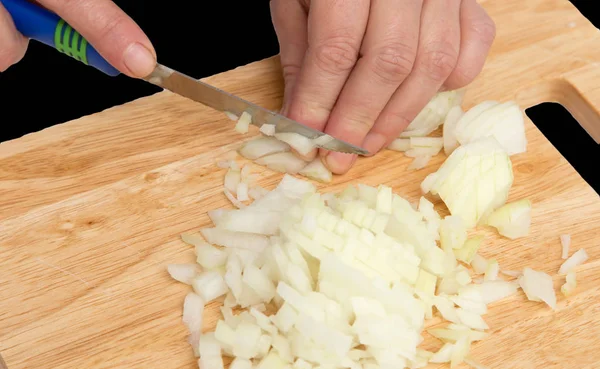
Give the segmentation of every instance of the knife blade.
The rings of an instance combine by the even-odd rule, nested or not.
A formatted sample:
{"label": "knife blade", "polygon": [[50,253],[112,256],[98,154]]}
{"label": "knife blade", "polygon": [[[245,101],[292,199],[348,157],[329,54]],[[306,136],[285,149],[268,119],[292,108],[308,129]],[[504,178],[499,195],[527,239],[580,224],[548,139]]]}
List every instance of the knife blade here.
{"label": "knife blade", "polygon": [[313,140],[325,136],[329,136],[315,142],[316,146],[332,151],[365,155],[369,154],[366,150],[333,137],[274,112],[266,109],[220,89],[176,71],[158,63],[153,72],[143,79],[155,85],[220,111],[232,113],[239,117],[244,111],[252,116],[251,124],[260,127],[264,124],[274,124],[276,132],[289,132],[298,134]]}

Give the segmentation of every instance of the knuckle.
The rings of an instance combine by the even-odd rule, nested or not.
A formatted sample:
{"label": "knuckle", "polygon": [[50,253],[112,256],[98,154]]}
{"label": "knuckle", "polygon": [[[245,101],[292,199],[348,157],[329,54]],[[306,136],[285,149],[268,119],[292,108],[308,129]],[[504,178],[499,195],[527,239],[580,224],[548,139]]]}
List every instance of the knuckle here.
{"label": "knuckle", "polygon": [[349,132],[354,135],[362,137],[366,135],[371,129],[373,125],[373,121],[367,117],[362,117],[357,115],[355,116],[346,117],[344,121],[344,127],[345,131]]}
{"label": "knuckle", "polygon": [[437,45],[426,50],[423,52],[421,67],[429,77],[437,81],[443,81],[450,75],[456,66],[458,59],[458,52],[454,51],[454,48],[446,44]]}
{"label": "knuckle", "polygon": [[117,38],[117,35],[120,34],[121,30],[126,24],[129,20],[121,14],[115,14],[112,16],[107,18],[106,22],[101,26],[99,32],[98,32],[100,40],[105,39],[113,39]]}
{"label": "knuckle", "polygon": [[285,81],[290,81],[296,78],[297,77],[299,73],[301,68],[300,65],[292,63],[284,63],[286,64],[282,64],[282,72],[284,80]]}
{"label": "knuckle", "polygon": [[315,62],[317,63],[318,67],[329,73],[338,74],[349,72],[354,66],[358,56],[358,46],[354,39],[346,37],[336,37],[325,41],[319,45],[315,47],[314,52]]}
{"label": "knuckle", "polygon": [[389,45],[374,52],[372,59],[373,72],[384,81],[390,81],[394,83],[401,83],[404,79],[412,70],[416,56],[416,50],[413,48],[405,44],[397,44],[393,45]]}

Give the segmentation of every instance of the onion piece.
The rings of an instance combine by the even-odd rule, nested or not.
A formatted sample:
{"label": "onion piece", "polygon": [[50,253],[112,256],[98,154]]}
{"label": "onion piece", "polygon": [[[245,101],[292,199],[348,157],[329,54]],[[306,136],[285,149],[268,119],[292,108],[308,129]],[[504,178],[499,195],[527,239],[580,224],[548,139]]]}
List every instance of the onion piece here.
{"label": "onion piece", "polygon": [[200,271],[197,264],[193,264],[189,263],[187,264],[169,264],[167,267],[168,272],[172,278],[182,283],[186,284],[191,285],[194,278]]}
{"label": "onion piece", "polygon": [[251,160],[255,160],[265,156],[271,155],[277,153],[286,152],[290,151],[290,146],[284,142],[279,140],[274,137],[259,137],[259,138],[251,140],[245,142],[238,151],[240,155],[247,159]]}
{"label": "onion piece", "polygon": [[[503,149],[510,155],[526,152],[527,141],[525,131],[523,114],[520,107],[513,101],[503,103],[491,102],[481,102],[482,107],[475,109],[477,113],[475,117],[469,116],[468,112],[460,118],[456,125],[455,134],[457,139],[462,145],[473,142],[485,137],[494,137]],[[474,110],[477,106],[470,109]]]}
{"label": "onion piece", "polygon": [[517,278],[521,276],[522,274],[522,272],[521,271],[507,270],[501,270],[501,273],[507,276]]}
{"label": "onion piece", "polygon": [[315,146],[321,147],[325,145],[334,140],[334,137],[331,136],[327,134],[323,134],[318,137],[311,140]]}
{"label": "onion piece", "polygon": [[236,169],[230,167],[227,172],[225,176],[224,182],[224,186],[227,190],[233,194],[235,194],[237,190],[237,187],[241,180],[241,173],[239,169],[240,168],[234,168]]}
{"label": "onion piece", "polygon": [[463,223],[462,218],[455,216],[450,215],[445,217],[440,224],[440,242],[442,249],[449,251],[453,251],[453,249],[460,249],[464,244],[467,238],[467,230]]}
{"label": "onion piece", "polygon": [[471,265],[473,269],[476,274],[484,274],[488,267],[488,261],[484,258],[478,254],[475,254],[472,259]]}
{"label": "onion piece", "polygon": [[251,187],[248,191],[248,195],[253,199],[258,200],[265,196],[269,191],[262,187],[258,186],[253,186],[255,187]]}
{"label": "onion piece", "polygon": [[219,272],[215,271],[205,271],[194,278],[192,285],[195,293],[197,294],[207,303],[219,297],[224,295],[228,292],[228,288],[223,278]]}
{"label": "onion piece", "polygon": [[321,158],[317,157],[311,162],[302,169],[297,173],[299,174],[312,179],[323,183],[327,183],[331,182],[332,178],[332,173],[322,162]]}
{"label": "onion piece", "polygon": [[187,328],[190,335],[188,339],[189,343],[194,349],[195,355],[199,357],[198,349],[202,328],[204,307],[205,305],[205,300],[199,295],[193,292],[188,292],[184,300],[182,319],[183,323]]}
{"label": "onion piece", "polygon": [[394,140],[393,140],[387,148],[391,150],[403,152],[408,151],[411,147],[409,138],[398,138]]}
{"label": "onion piece", "polygon": [[568,258],[569,250],[571,242],[571,236],[568,234],[563,234],[565,235],[560,235],[560,239],[562,248],[562,251],[561,258],[566,260]]}
{"label": "onion piece", "polygon": [[260,132],[267,136],[274,136],[276,130],[276,126],[273,124],[264,124],[259,128]]}
{"label": "onion piece", "polygon": [[248,187],[247,183],[243,182],[239,183],[236,190],[236,194],[238,201],[247,201],[250,199],[248,195]]}
{"label": "onion piece", "polygon": [[578,266],[582,264],[590,258],[584,248],[580,249],[572,255],[568,259],[564,261],[560,268],[558,273],[561,275],[565,275]]}
{"label": "onion piece", "polygon": [[460,144],[456,138],[455,131],[458,120],[463,116],[464,112],[460,106],[453,106],[449,111],[445,119],[443,126],[443,143],[444,151],[446,155],[450,155]]}
{"label": "onion piece", "polygon": [[255,163],[265,166],[273,170],[285,173],[295,174],[302,170],[307,164],[305,161],[299,158],[291,152],[281,152],[262,157],[256,160]]}
{"label": "onion piece", "polygon": [[478,251],[485,236],[478,235],[480,236],[475,236],[466,240],[461,248],[453,250],[455,255],[456,259],[465,263],[470,264]]}
{"label": "onion piece", "polygon": [[274,136],[281,141],[286,143],[295,150],[302,155],[308,155],[316,147],[312,140],[308,138],[297,133],[289,132],[282,132],[280,133],[275,133]]}
{"label": "onion piece", "polygon": [[[417,148],[412,148],[404,153],[406,155],[405,156],[413,158],[424,156],[434,156],[438,154],[440,152],[441,148],[433,147],[415,147]],[[425,137],[420,137],[423,138]]]}
{"label": "onion piece", "polygon": [[408,165],[407,169],[413,169],[418,170],[423,168],[427,166],[427,165],[431,159],[431,155],[424,155],[420,156],[416,156],[409,166]]}
{"label": "onion piece", "polygon": [[235,129],[239,133],[243,134],[247,133],[249,129],[249,125],[250,125],[252,121],[252,117],[248,112],[244,111],[241,115],[236,124]]}
{"label": "onion piece", "polygon": [[556,296],[554,291],[552,277],[545,273],[540,271],[536,271],[530,268],[525,268],[521,277],[519,277],[518,282],[530,301],[543,301],[554,310],[556,309]]}
{"label": "onion piece", "polygon": [[561,291],[564,296],[567,297],[572,294],[577,285],[576,280],[576,275],[575,271],[571,271],[567,273],[566,277],[566,281],[561,287]]}
{"label": "onion piece", "polygon": [[484,275],[484,281],[494,281],[498,279],[499,267],[499,263],[494,259],[493,259],[488,262],[488,265]]}
{"label": "onion piece", "polygon": [[198,347],[200,358],[198,362],[200,369],[208,368],[213,369],[224,369],[222,357],[222,349],[220,344],[215,338],[215,333],[209,333],[207,334],[203,334],[200,338]]}
{"label": "onion piece", "polygon": [[267,237],[260,235],[251,233],[237,232],[215,228],[204,228],[200,231],[209,243],[232,248],[241,248],[259,252],[265,249],[269,244],[269,240]]}
{"label": "onion piece", "polygon": [[224,193],[229,201],[236,207],[240,209],[242,209],[246,207],[247,206],[240,201],[226,188],[224,188]]}
{"label": "onion piece", "polygon": [[477,225],[480,220],[505,203],[513,180],[512,164],[509,157],[493,137],[487,137],[459,147],[452,153],[437,171],[428,175],[422,183],[421,188],[424,193],[430,192],[434,195],[439,195],[449,209],[451,214],[460,216],[468,229]]}
{"label": "onion piece", "polygon": [[407,137],[426,136],[440,126],[443,122],[448,112],[453,106],[460,105],[464,96],[464,90],[454,90],[437,93],[423,109],[400,135],[400,137]]}
{"label": "onion piece", "polygon": [[223,215],[215,224],[216,228],[236,232],[241,232],[264,235],[274,235],[277,233],[279,226],[279,220],[282,216],[280,212],[272,211],[256,211],[249,207],[239,210],[232,210]]}
{"label": "onion piece", "polygon": [[486,221],[487,224],[497,229],[500,234],[511,239],[516,239],[528,235],[531,222],[531,201],[527,199],[524,199],[503,205],[490,214]]}

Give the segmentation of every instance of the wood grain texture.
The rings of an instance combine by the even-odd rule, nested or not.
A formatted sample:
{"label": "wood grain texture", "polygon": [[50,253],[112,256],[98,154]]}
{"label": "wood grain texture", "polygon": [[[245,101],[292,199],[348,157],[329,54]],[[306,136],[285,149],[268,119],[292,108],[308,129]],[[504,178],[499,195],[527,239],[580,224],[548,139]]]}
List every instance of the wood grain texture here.
{"label": "wood grain texture", "polygon": [[[221,190],[224,171],[213,163],[258,133],[241,136],[233,132],[233,124],[224,116],[165,91],[125,105],[47,129],[0,145],[0,351],[10,369],[133,368],[195,369],[196,365],[181,320],[182,302],[188,288],[169,279],[165,264],[193,261],[193,250],[178,239],[181,232],[194,232],[210,223],[206,211],[229,205]],[[577,292],[567,300],[560,295],[556,313],[541,304],[527,301],[522,293],[492,306],[486,317],[493,336],[474,345],[473,357],[491,368],[597,368],[600,360],[600,199],[532,123],[527,119],[528,152],[513,157],[515,180],[509,200],[529,197],[534,204],[531,236],[515,241],[503,240],[487,229],[482,255],[497,258],[503,269],[518,269],[527,266],[555,275],[561,262],[559,234],[572,234],[573,252],[584,246],[592,259],[579,269]],[[564,104],[598,140],[599,136],[600,34],[571,4],[562,0],[487,0],[483,4],[498,24],[498,36],[484,71],[466,92],[464,108],[481,101],[515,99],[525,108],[547,100]],[[361,158],[348,174],[337,178],[328,186],[318,185],[325,191],[336,191],[349,183],[386,184],[411,201],[418,200],[421,179],[438,168],[446,156],[440,155],[420,171],[406,171],[411,160],[389,150],[373,158]],[[271,58],[206,79],[211,83],[270,109],[279,108],[282,89],[278,58]],[[210,331],[220,316],[216,302],[205,313],[206,329]],[[271,189],[282,175],[263,170],[261,184]],[[556,289],[564,280],[555,276]]]}

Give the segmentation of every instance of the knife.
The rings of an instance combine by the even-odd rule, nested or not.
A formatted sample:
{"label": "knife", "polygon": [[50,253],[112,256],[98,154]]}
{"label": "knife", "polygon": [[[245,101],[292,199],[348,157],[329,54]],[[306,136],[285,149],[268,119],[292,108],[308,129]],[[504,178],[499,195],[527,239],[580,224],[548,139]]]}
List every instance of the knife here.
{"label": "knife", "polygon": [[[363,155],[368,155],[367,151],[361,148],[330,136],[272,111],[268,110],[234,95],[157,63],[153,72],[143,80],[187,98],[223,112],[232,113],[239,117],[246,111],[252,118],[251,124],[260,127],[264,124],[274,124],[276,133],[283,132],[296,133],[313,140],[325,136],[321,139],[314,141],[315,146],[333,151]],[[11,16],[17,28],[24,36],[50,46],[63,53],[87,65],[92,66],[110,76],[116,76],[121,73],[109,63],[75,30],[57,15],[40,6],[26,0],[0,0]]]}

